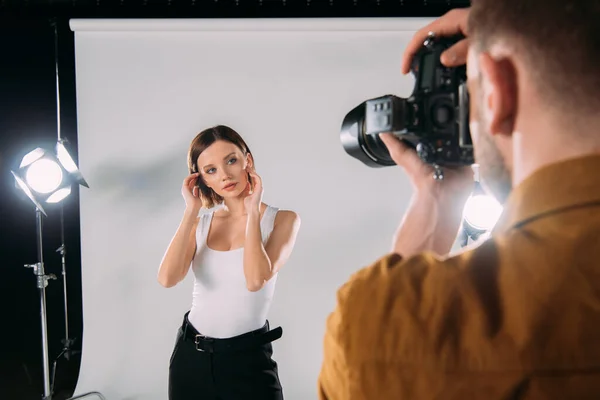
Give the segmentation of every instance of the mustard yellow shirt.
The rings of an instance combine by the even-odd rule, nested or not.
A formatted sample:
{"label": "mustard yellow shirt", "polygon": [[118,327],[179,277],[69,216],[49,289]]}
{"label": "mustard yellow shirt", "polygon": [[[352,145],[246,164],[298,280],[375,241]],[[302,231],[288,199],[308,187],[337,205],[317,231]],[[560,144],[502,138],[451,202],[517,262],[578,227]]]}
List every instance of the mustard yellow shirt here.
{"label": "mustard yellow shirt", "polygon": [[600,154],[561,162],[539,170],[515,188],[506,203],[504,211],[490,238],[476,248],[444,260],[428,253],[405,259],[396,254],[388,254],[355,274],[337,293],[337,307],[327,320],[322,369],[317,382],[320,400],[422,400],[593,399],[600,400]]}

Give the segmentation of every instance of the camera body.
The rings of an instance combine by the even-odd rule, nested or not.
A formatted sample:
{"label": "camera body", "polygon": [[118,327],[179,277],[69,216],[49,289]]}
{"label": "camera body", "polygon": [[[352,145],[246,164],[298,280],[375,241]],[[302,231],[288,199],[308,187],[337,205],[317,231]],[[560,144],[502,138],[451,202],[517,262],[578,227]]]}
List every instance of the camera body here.
{"label": "camera body", "polygon": [[415,84],[413,92],[409,98],[403,98],[392,95],[387,95],[365,101],[348,113],[344,119],[340,135],[340,139],[346,152],[371,167],[381,167],[395,165],[385,145],[378,136],[381,133],[392,133],[414,148],[421,159],[426,163],[437,166],[461,166],[470,165],[474,163],[472,142],[469,127],[469,100],[466,82],[466,67],[449,68],[441,64],[440,57],[443,52],[463,37],[439,38],[429,36],[421,48],[413,58],[411,70],[415,78]]}

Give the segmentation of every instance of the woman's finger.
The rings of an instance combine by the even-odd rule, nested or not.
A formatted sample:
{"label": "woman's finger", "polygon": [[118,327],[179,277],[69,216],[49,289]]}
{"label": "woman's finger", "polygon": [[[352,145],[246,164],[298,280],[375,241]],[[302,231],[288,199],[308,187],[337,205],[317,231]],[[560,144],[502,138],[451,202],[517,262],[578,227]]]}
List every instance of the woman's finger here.
{"label": "woman's finger", "polygon": [[193,173],[189,175],[184,179],[184,181],[186,184],[192,180],[193,180],[199,176],[199,173]]}
{"label": "woman's finger", "polygon": [[187,187],[191,190],[193,190],[194,187],[196,187],[197,180],[192,179],[187,182]]}
{"label": "woman's finger", "polygon": [[262,179],[258,174],[254,173],[252,174],[253,178],[253,184],[254,182],[253,189],[253,190],[257,188],[258,187],[260,188],[262,185]]}

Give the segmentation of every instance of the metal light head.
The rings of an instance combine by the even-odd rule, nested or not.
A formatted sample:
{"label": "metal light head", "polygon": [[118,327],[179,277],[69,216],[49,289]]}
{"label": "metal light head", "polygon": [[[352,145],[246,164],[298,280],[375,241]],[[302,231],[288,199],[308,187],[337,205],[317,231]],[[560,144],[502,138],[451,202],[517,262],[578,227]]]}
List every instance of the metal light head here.
{"label": "metal light head", "polygon": [[65,170],[70,174],[71,178],[74,182],[87,188],[89,187],[78,168],[75,162],[71,156],[69,150],[69,142],[65,139],[61,139],[57,142],[56,149],[56,154],[59,161]]}
{"label": "metal light head", "polygon": [[70,195],[73,183],[89,187],[69,153],[63,140],[59,140],[56,146],[56,152],[52,152],[46,149],[39,147],[31,151],[24,156],[17,171],[11,171],[15,179],[16,184],[27,196],[41,212],[47,215],[42,205],[44,203],[58,203]]}

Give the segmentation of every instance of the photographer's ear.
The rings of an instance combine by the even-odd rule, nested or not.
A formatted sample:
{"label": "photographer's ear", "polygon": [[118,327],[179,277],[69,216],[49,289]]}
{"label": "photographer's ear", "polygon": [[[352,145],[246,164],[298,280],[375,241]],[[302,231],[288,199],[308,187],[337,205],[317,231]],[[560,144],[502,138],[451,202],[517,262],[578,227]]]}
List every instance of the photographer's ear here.
{"label": "photographer's ear", "polygon": [[481,112],[485,114],[485,119],[489,125],[487,128],[492,135],[500,134],[506,136],[511,136],[513,132],[514,128],[517,105],[517,77],[513,60],[505,56],[492,56],[488,53],[483,53],[479,55],[479,66],[481,77],[481,85],[480,89],[483,100],[482,108]]}

